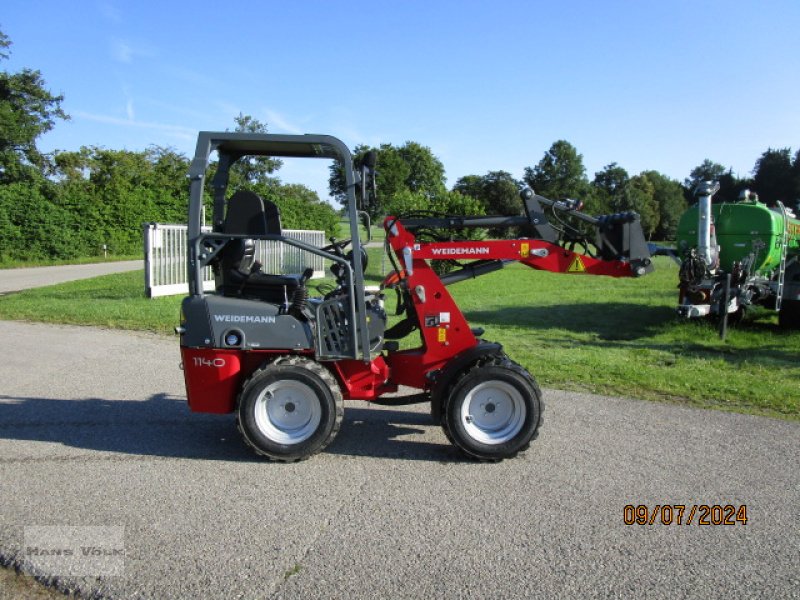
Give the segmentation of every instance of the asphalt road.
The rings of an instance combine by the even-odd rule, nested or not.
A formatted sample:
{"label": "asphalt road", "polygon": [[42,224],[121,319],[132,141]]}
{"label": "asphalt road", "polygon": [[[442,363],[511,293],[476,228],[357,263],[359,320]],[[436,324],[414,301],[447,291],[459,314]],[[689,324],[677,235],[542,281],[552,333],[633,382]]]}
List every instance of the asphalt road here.
{"label": "asphalt road", "polygon": [[142,269],[144,263],[140,260],[127,261],[96,263],[77,265],[64,265],[0,270],[0,294],[18,291],[25,289],[50,285],[76,280],[89,278],[107,274]]}
{"label": "asphalt road", "polygon": [[[347,403],[342,431],[325,453],[290,466],[263,462],[244,448],[230,416],[191,415],[186,407],[176,339],[87,328],[0,322],[0,337],[5,341],[0,377],[0,563],[16,565],[59,588],[118,598],[347,598],[700,597],[800,597],[800,427],[798,423],[592,395],[546,391],[547,410],[541,437],[523,457],[494,465],[463,461],[422,407],[399,410]],[[56,578],[25,545],[32,526],[48,526],[105,526],[124,533],[124,575]],[[698,504],[747,505],[747,525],[691,525],[624,525],[623,510],[626,505]]]}

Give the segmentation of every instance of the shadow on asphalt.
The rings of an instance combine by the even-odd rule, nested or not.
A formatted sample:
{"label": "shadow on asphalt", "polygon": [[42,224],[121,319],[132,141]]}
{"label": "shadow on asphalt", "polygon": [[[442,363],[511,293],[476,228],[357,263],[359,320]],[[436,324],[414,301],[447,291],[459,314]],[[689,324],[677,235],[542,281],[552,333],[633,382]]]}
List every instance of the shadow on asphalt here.
{"label": "shadow on asphalt", "polygon": [[[75,400],[7,396],[0,394],[0,439],[47,442],[85,450],[119,453],[144,457],[180,458],[245,462],[264,462],[246,447],[237,430],[233,415],[190,414],[184,398],[159,393],[141,401],[94,398]],[[380,409],[347,407],[339,435],[324,452],[337,455],[362,456],[415,460],[462,462],[462,457],[443,438],[440,444],[401,438],[422,433],[435,424],[428,414]]]}
{"label": "shadow on asphalt", "polygon": [[405,436],[418,436],[424,434],[431,428],[440,431],[429,414],[407,411],[370,408],[353,408],[347,407],[341,429],[336,438],[325,451],[332,454],[444,462],[467,462],[461,454],[441,436],[441,444],[411,439]]}

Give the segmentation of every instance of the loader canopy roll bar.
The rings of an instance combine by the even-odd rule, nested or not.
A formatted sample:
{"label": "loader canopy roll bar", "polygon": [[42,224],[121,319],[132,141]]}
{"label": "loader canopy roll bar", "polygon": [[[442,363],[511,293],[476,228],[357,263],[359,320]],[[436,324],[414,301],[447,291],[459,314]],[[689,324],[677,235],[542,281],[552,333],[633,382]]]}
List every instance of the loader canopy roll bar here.
{"label": "loader canopy roll bar", "polygon": [[[245,236],[223,233],[226,201],[230,170],[237,160],[247,156],[286,158],[319,158],[336,160],[341,164],[344,173],[352,249],[355,256],[361,256],[361,246],[358,224],[359,216],[355,190],[364,179],[364,167],[361,174],[354,169],[353,159],[349,149],[342,141],[332,136],[311,134],[297,135],[263,134],[232,132],[199,132],[194,158],[189,169],[190,197],[188,221],[188,269],[189,293],[194,296],[203,296],[202,271],[215,257],[228,240]],[[365,288],[362,261],[355,260],[352,265],[340,257],[281,235],[269,234],[249,237],[277,241],[298,247],[338,263],[344,268],[350,300],[348,313],[352,323],[359,323],[359,327],[353,327],[353,357],[370,361],[369,344],[365,319],[365,302],[363,294],[354,292]],[[210,165],[210,155],[216,151],[218,155],[217,169],[212,181],[213,199],[212,233],[203,232],[203,196],[206,174]]]}
{"label": "loader canopy roll bar", "polygon": [[[219,158],[216,174],[212,183],[214,191],[214,208],[213,223],[215,229],[221,225],[224,217],[225,195],[228,185],[230,168],[239,159],[246,156],[263,156],[289,158],[293,157],[308,158],[323,158],[339,160],[345,168],[346,186],[350,188],[355,185],[354,173],[350,151],[340,140],[331,136],[319,135],[281,135],[220,132],[200,132],[194,159],[191,165],[189,174],[191,183],[190,196],[190,208],[202,208],[202,191],[205,175],[209,166],[209,157],[215,150],[218,154]],[[200,226],[202,215],[189,214],[189,237],[192,238],[192,225]]]}

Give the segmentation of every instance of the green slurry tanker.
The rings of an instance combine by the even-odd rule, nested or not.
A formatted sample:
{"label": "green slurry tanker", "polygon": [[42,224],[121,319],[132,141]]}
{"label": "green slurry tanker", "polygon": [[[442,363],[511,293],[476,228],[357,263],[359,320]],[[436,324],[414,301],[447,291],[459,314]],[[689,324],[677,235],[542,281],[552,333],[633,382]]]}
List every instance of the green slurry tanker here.
{"label": "green slurry tanker", "polygon": [[738,202],[712,204],[712,198],[719,188],[718,183],[704,182],[694,191],[699,201],[687,210],[680,219],[677,232],[678,252],[683,258],[680,269],[679,314],[688,318],[714,316],[720,319],[720,333],[724,336],[729,316],[739,318],[747,306],[761,305],[779,312],[779,323],[784,328],[800,328],[800,220],[780,202],[773,208],[761,203],[756,195],[745,189]]}

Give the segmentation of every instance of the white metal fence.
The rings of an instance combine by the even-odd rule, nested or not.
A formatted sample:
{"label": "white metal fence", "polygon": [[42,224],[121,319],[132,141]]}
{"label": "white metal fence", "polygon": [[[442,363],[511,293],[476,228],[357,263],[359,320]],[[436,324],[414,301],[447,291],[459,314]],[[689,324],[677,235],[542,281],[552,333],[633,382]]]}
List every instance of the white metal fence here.
{"label": "white metal fence", "polygon": [[[155,297],[188,293],[187,268],[187,227],[183,225],[149,223],[144,225],[145,267],[145,290],[148,297]],[[313,279],[324,277],[325,264],[323,258],[298,248],[274,241],[257,240],[255,257],[263,266],[263,272],[276,274],[287,273],[301,273],[307,266],[314,269]],[[320,248],[325,245],[325,235],[323,231],[311,230],[283,230],[283,235]],[[207,291],[214,289],[214,277],[210,268],[205,268],[203,287]]]}

